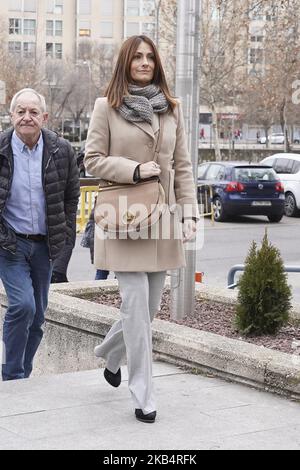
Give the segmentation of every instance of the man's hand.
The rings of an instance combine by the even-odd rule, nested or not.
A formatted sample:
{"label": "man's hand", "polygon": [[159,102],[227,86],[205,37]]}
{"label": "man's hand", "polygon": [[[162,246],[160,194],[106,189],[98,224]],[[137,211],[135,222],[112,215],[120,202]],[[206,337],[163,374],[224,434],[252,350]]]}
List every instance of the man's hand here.
{"label": "man's hand", "polygon": [[183,243],[186,243],[192,240],[196,237],[197,225],[195,221],[191,219],[185,219],[183,225]]}

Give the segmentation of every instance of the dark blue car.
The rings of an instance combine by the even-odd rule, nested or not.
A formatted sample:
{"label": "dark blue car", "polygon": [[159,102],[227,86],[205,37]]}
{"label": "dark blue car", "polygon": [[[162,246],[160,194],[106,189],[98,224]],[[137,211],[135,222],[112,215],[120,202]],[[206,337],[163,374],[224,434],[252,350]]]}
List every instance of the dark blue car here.
{"label": "dark blue car", "polygon": [[225,221],[228,217],[238,215],[263,215],[267,216],[270,222],[280,222],[284,214],[284,189],[274,170],[271,167],[262,165],[252,165],[235,162],[212,162],[201,164],[198,168],[198,200],[200,204],[203,200],[202,193],[206,185],[212,186],[213,194],[214,217],[217,222]]}

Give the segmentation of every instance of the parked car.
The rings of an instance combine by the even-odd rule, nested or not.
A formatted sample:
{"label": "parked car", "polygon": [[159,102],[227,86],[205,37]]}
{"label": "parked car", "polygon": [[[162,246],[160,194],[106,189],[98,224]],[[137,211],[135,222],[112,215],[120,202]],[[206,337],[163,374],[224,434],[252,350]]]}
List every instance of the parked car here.
{"label": "parked car", "polygon": [[[272,144],[284,144],[285,140],[285,138],[284,134],[280,133],[274,133],[269,136],[269,142]],[[261,138],[260,136],[259,143],[262,144],[266,144],[267,138],[266,140],[266,136],[262,136]]]}
{"label": "parked car", "polygon": [[300,155],[292,153],[279,153],[272,156],[267,157],[260,163],[262,164],[272,166],[275,171],[282,182],[284,187],[285,199],[285,214],[289,217],[294,217],[300,214]]}
{"label": "parked car", "polygon": [[201,191],[204,186],[211,185],[213,190],[213,195],[214,217],[216,221],[221,222],[226,220],[229,216],[240,215],[266,215],[270,222],[280,222],[284,214],[284,191],[283,186],[272,167],[264,165],[250,165],[246,163],[230,162],[212,162],[200,165],[198,169],[198,199],[201,204]]}
{"label": "parked car", "polygon": [[[269,142],[272,144],[284,144],[285,142],[285,137],[283,133],[274,133],[269,136]],[[266,136],[263,136],[259,138],[259,143],[262,144],[266,144]],[[298,137],[297,137],[293,139],[293,143],[295,144],[299,144],[300,142],[300,138]]]}

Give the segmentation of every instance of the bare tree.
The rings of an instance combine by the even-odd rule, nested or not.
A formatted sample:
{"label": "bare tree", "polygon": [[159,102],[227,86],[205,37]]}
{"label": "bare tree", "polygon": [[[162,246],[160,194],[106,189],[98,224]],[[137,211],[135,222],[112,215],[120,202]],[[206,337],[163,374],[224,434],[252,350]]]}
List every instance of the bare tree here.
{"label": "bare tree", "polygon": [[177,0],[149,0],[144,2],[144,13],[145,15],[153,18],[154,29],[152,35],[161,56],[168,81],[171,89],[175,88],[176,55],[176,38],[177,16]]}
{"label": "bare tree", "polygon": [[19,90],[26,87],[37,88],[40,86],[41,82],[40,68],[35,59],[29,58],[24,58],[18,54],[10,54],[2,44],[0,50],[0,61],[1,65],[0,72],[0,80],[4,81],[6,85],[6,93],[7,105],[8,105],[15,93]]}
{"label": "bare tree", "polygon": [[70,58],[63,61],[59,60],[48,59],[45,70],[45,75],[43,81],[43,91],[47,98],[49,110],[49,126],[54,129],[60,127],[61,121],[65,118],[70,118],[74,123],[77,128],[81,129],[81,121],[88,122],[95,99],[103,94],[111,77],[112,73],[114,58],[116,51],[116,47],[107,47],[91,41],[84,41],[80,43],[78,58],[76,65]]}
{"label": "bare tree", "polygon": [[245,87],[241,105],[244,107],[244,117],[245,121],[252,125],[263,126],[266,138],[267,146],[269,146],[269,132],[273,125],[278,121],[279,111],[279,102],[276,95],[274,93],[274,85],[273,76],[268,73],[268,74],[253,76],[249,78]]}
{"label": "bare tree", "polygon": [[157,5],[157,10],[159,13],[156,26],[157,34],[157,42],[163,61],[167,79],[171,89],[175,90],[176,59],[176,46],[177,24],[177,0],[161,0]]}
{"label": "bare tree", "polygon": [[202,56],[201,63],[200,99],[202,104],[208,105],[212,112],[212,123],[214,139],[215,155],[217,161],[222,160],[219,142],[219,133],[217,109],[221,106],[228,105],[235,106],[238,101],[238,97],[243,84],[246,71],[247,59],[245,52],[247,41],[247,31],[248,17],[246,13],[247,9],[244,0],[204,0],[202,7],[201,24],[201,52]]}
{"label": "bare tree", "polygon": [[[299,113],[295,113],[295,108],[292,104],[292,85],[297,77],[299,62],[300,47],[299,36],[299,27],[300,15],[298,7],[298,0],[286,0],[278,3],[272,0],[265,0],[261,2],[249,2],[249,6],[257,5],[251,11],[254,19],[260,19],[260,27],[253,33],[249,24],[249,38],[252,57],[251,56],[252,67],[245,83],[241,104],[244,108],[245,118],[256,124],[264,127],[267,139],[269,145],[268,133],[273,125],[280,122],[285,137],[285,150],[290,151],[290,139],[288,128],[293,126],[299,118]],[[250,40],[260,39],[258,45]]]}
{"label": "bare tree", "polygon": [[292,85],[299,73],[300,42],[299,29],[300,19],[299,2],[295,0],[286,0],[285,2],[277,3],[270,6],[269,15],[272,20],[266,23],[265,48],[265,52],[268,59],[266,65],[267,70],[271,73],[274,81],[273,86],[274,93],[277,97],[279,107],[280,121],[283,133],[285,134],[285,150],[290,151],[291,144],[288,129],[289,125],[293,125],[292,98]]}

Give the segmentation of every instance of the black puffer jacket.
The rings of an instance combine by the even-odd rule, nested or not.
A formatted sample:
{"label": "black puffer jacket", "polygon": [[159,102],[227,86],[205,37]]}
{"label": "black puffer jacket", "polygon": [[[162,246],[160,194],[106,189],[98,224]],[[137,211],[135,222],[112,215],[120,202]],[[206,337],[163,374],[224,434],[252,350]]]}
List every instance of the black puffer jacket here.
{"label": "black puffer jacket", "polygon": [[[59,254],[68,238],[72,238],[71,235],[72,225],[74,228],[74,220],[76,216],[80,189],[78,169],[72,148],[68,142],[49,130],[43,129],[42,132],[44,141],[43,164],[43,185],[46,202],[46,220],[48,232],[47,236],[48,240],[49,257],[54,260]],[[14,253],[16,252],[16,235],[7,225],[2,216],[5,207],[12,182],[14,164],[11,143],[13,130],[11,129],[0,134],[0,247]]]}

